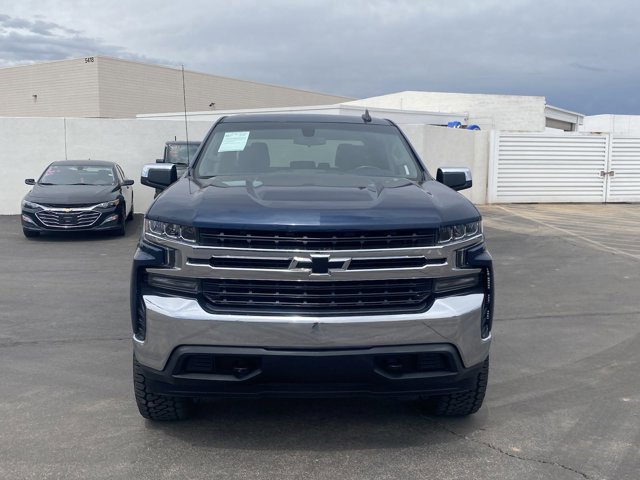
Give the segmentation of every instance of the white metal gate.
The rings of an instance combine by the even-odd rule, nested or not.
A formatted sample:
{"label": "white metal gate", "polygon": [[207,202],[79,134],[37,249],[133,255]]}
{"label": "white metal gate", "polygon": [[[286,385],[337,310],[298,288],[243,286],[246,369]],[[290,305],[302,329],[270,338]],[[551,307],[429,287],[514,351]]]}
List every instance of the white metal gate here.
{"label": "white metal gate", "polygon": [[636,202],[640,201],[640,138],[634,137],[623,137],[612,134],[607,181],[606,202]]}
{"label": "white metal gate", "polygon": [[489,203],[600,202],[617,202],[640,201],[640,138],[622,137],[606,134],[506,134],[497,132],[493,134],[489,176]]}

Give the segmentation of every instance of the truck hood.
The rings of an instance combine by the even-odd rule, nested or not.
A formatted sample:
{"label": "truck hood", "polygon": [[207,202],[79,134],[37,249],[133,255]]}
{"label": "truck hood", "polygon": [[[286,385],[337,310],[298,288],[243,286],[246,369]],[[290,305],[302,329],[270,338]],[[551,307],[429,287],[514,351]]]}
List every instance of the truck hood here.
{"label": "truck hood", "polygon": [[113,185],[42,185],[36,184],[24,199],[38,203],[62,205],[79,205],[84,204],[99,203],[112,200],[117,198],[117,193],[113,191],[117,187]]}
{"label": "truck hood", "polygon": [[443,185],[432,180],[419,183],[402,178],[367,177],[350,175],[298,175],[287,173],[247,177],[216,177],[209,180],[194,180],[188,177],[179,180],[156,199],[147,213],[148,217],[162,221],[212,228],[242,228],[280,230],[324,230],[333,228],[368,229],[411,228],[436,228],[441,225],[476,221],[480,216],[476,208],[463,196]]}

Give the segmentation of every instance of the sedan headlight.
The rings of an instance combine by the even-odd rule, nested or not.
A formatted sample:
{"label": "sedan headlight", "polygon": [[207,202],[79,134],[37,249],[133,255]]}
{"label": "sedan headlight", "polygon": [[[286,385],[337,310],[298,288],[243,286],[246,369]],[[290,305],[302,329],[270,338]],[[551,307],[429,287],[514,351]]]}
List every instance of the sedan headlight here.
{"label": "sedan headlight", "polygon": [[116,206],[119,205],[120,201],[120,199],[116,199],[116,200],[105,202],[95,205],[95,207],[100,208],[111,208]]}
{"label": "sedan headlight", "polygon": [[43,208],[42,206],[36,203],[28,201],[23,199],[22,202],[22,208],[30,208],[32,209]]}
{"label": "sedan headlight", "polygon": [[448,243],[463,240],[482,234],[482,221],[476,221],[463,224],[458,224],[439,228],[439,243]]}
{"label": "sedan headlight", "polygon": [[151,234],[166,239],[183,241],[191,243],[196,243],[196,229],[192,226],[188,226],[171,223],[168,223],[155,220],[145,219],[145,233]]}

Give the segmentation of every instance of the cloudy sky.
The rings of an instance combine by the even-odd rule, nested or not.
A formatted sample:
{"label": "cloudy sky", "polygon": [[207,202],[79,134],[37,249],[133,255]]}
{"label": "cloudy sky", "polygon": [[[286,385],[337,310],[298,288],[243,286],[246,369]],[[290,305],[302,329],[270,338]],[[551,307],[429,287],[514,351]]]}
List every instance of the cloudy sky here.
{"label": "cloudy sky", "polygon": [[186,69],[360,98],[405,90],[534,95],[546,96],[548,104],[588,114],[607,113],[640,114],[640,4],[631,0],[596,0],[339,0],[222,0],[166,2],[155,0],[131,0],[124,2],[0,0],[0,66],[93,55],[104,55],[172,65],[184,64]]}

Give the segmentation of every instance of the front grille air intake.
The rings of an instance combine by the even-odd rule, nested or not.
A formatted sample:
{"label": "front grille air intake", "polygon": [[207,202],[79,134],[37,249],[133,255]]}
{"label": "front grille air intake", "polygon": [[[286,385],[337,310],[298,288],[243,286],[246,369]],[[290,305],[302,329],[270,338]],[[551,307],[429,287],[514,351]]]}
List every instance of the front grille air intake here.
{"label": "front grille air intake", "polygon": [[43,210],[36,213],[36,217],[47,227],[71,228],[80,228],[92,226],[97,221],[100,216],[100,213],[95,211],[63,212],[47,210]]}
{"label": "front grille air intake", "polygon": [[392,230],[359,232],[355,231],[347,232],[286,232],[234,230],[199,229],[200,244],[206,246],[242,249],[298,250],[351,250],[426,247],[435,245],[437,240],[436,231],[432,229],[410,230]]}
{"label": "front grille air intake", "polygon": [[403,279],[397,280],[325,282],[302,281],[214,280],[204,280],[202,285],[205,308],[213,312],[268,314],[332,315],[381,314],[418,312],[426,310],[431,302],[432,279]]}

